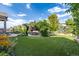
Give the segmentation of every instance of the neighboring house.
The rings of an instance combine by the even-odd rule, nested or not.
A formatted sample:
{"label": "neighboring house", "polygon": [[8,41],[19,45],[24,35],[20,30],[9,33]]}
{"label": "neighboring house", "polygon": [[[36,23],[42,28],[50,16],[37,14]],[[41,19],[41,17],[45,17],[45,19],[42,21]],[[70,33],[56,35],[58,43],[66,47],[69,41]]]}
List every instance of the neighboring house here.
{"label": "neighboring house", "polygon": [[38,30],[33,26],[29,26],[28,32],[29,30],[28,35],[39,35],[40,34]]}
{"label": "neighboring house", "polygon": [[58,32],[64,32],[65,31],[65,27],[66,29],[67,27],[65,23],[60,23]]}
{"label": "neighboring house", "polygon": [[2,27],[0,30],[0,34],[3,34],[4,33],[4,29]]}
{"label": "neighboring house", "polygon": [[0,29],[0,32],[4,32],[4,29]]}
{"label": "neighboring house", "polygon": [[66,24],[64,23],[59,23],[61,24],[59,25],[66,26]]}

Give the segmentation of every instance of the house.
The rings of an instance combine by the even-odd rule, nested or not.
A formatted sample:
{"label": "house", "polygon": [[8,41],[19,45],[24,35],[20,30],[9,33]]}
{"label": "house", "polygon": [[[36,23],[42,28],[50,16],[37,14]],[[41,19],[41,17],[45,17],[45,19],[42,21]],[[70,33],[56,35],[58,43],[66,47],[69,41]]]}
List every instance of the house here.
{"label": "house", "polygon": [[2,27],[0,30],[0,34],[3,34],[4,33],[4,29]]}

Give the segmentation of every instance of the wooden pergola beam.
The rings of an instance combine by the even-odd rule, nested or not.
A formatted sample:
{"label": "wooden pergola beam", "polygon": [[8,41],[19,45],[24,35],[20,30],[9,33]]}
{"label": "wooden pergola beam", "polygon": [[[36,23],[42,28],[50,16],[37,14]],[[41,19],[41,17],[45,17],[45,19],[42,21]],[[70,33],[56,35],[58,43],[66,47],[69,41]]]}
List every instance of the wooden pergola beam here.
{"label": "wooden pergola beam", "polygon": [[7,22],[7,16],[4,16],[0,15],[0,21],[5,21],[6,20]]}

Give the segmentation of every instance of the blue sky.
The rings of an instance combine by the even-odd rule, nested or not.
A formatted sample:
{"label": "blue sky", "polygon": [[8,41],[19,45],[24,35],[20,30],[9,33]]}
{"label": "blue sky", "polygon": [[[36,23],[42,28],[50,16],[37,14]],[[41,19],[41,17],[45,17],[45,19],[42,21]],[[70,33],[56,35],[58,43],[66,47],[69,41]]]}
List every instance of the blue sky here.
{"label": "blue sky", "polygon": [[[71,17],[70,13],[65,13],[65,11],[69,8],[63,4],[57,3],[12,3],[14,4],[10,3],[0,3],[0,12],[4,12],[8,14],[8,19],[7,24],[8,28],[14,26],[19,25],[25,23],[27,23],[33,21],[38,21],[43,19],[47,19],[48,17],[49,16],[54,13],[56,13],[60,22],[62,23],[66,21],[68,18],[72,18]],[[2,22],[0,22],[0,28],[4,27],[3,26]]]}

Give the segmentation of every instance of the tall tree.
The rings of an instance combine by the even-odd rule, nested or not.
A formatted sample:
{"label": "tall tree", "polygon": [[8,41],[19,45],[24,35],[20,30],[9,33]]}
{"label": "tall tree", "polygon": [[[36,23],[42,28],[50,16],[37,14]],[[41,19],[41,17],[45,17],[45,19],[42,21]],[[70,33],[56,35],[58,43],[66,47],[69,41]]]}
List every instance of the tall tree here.
{"label": "tall tree", "polygon": [[56,14],[53,14],[48,17],[48,18],[50,26],[50,28],[52,31],[56,31],[58,28],[59,23],[58,18]]}
{"label": "tall tree", "polygon": [[74,32],[76,25],[75,27],[75,23],[73,19],[68,19],[66,22],[67,27],[68,27],[67,31],[72,33],[75,34],[75,32]]}
{"label": "tall tree", "polygon": [[44,20],[37,22],[36,26],[40,32],[42,36],[48,36],[48,32],[49,26],[47,22],[47,20]]}
{"label": "tall tree", "polygon": [[69,6],[69,10],[68,8],[67,12],[71,12],[73,18],[76,25],[76,30],[75,30],[77,34],[77,39],[79,39],[79,4],[77,3],[67,3],[69,4],[65,4]]}
{"label": "tall tree", "polygon": [[43,20],[38,22],[37,23],[36,25],[39,31],[42,29],[47,28],[48,30],[49,24],[48,25],[47,20]]}

